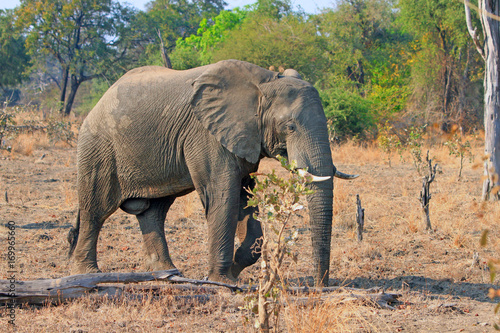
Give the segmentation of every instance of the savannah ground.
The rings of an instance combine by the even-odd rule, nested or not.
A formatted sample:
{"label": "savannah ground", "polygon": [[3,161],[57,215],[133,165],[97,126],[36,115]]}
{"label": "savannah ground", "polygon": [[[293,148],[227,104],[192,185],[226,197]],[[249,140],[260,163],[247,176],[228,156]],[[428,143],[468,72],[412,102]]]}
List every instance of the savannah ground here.
{"label": "savannah ground", "polygon": [[[495,302],[488,298],[488,289],[498,283],[491,284],[487,263],[490,258],[498,258],[500,251],[499,203],[481,202],[482,148],[481,137],[472,140],[473,161],[466,160],[462,178],[458,179],[459,159],[450,155],[443,143],[448,138],[441,133],[431,131],[426,137],[423,151],[430,150],[430,156],[439,166],[435,181],[431,185],[432,198],[430,210],[433,232],[427,232],[421,218],[419,195],[423,180],[412,164],[408,150],[403,153],[403,161],[394,153],[390,167],[385,153],[374,143],[360,145],[352,143],[332,147],[334,162],[340,171],[360,174],[361,178],[351,181],[335,180],[334,213],[330,284],[360,288],[381,287],[387,291],[403,294],[394,310],[382,309],[369,305],[331,301],[320,304],[311,296],[310,305],[303,306],[290,302],[282,312],[279,330],[285,332],[486,332],[493,331]],[[77,204],[76,181],[76,149],[64,143],[51,144],[44,133],[38,131],[31,134],[21,134],[5,143],[12,146],[12,151],[0,150],[0,244],[1,260],[0,279],[7,279],[7,223],[14,220],[16,228],[15,262],[17,281],[69,276],[67,233],[75,221]],[[15,311],[15,328],[7,326],[7,309],[0,308],[1,327],[21,332],[245,332],[253,330],[253,316],[243,309],[244,297],[222,290],[207,301],[182,301],[174,297],[180,293],[167,288],[159,297],[146,297],[140,300],[101,300],[88,297],[65,304],[36,307],[23,306]],[[175,201],[167,217],[166,228],[167,239],[173,261],[186,277],[201,279],[207,275],[207,249],[206,224],[200,200],[194,192]],[[142,270],[142,238],[136,218],[118,210],[106,222],[100,234],[98,257],[100,268],[105,272],[130,272]],[[307,219],[305,215],[294,220],[302,234],[294,250],[301,250],[297,262],[287,262],[290,285],[312,281],[311,251]],[[365,230],[363,243],[357,242],[355,226],[356,194],[360,196],[365,212]],[[256,284],[259,264],[245,270],[240,277],[239,284]],[[274,160],[262,160],[261,171],[275,170],[286,174]],[[490,230],[487,247],[480,247],[481,233],[486,229]]]}

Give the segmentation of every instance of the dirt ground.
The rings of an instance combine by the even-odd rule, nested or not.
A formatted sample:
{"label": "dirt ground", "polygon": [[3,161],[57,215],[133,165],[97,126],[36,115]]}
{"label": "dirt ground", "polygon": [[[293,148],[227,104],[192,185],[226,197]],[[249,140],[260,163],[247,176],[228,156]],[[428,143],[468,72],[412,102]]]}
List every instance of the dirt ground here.
{"label": "dirt ground", "polygon": [[[481,169],[466,161],[462,179],[457,178],[459,161],[440,145],[431,149],[431,155],[438,164],[440,172],[431,186],[431,220],[434,232],[426,232],[421,220],[420,204],[418,198],[422,181],[407,155],[404,162],[393,156],[392,167],[387,164],[387,156],[377,148],[347,144],[333,149],[334,162],[341,171],[361,174],[360,178],[353,181],[336,180],[330,284],[361,288],[382,287],[387,291],[402,294],[399,303],[393,304],[395,310],[382,309],[369,305],[326,302],[321,305],[312,301],[304,306],[290,305],[283,311],[279,332],[488,332],[493,330],[495,302],[488,298],[488,291],[491,286],[488,259],[498,257],[500,242],[499,203],[481,203]],[[32,137],[32,149],[0,153],[0,279],[7,279],[7,223],[13,220],[16,228],[15,268],[17,281],[69,276],[67,232],[74,223],[77,204],[76,183],[76,148],[41,144],[42,138]],[[126,300],[114,301],[86,298],[65,304],[40,307],[24,306],[16,309],[15,327],[9,329],[21,332],[92,332],[252,332],[252,315],[240,308],[244,298],[222,291],[205,301],[182,302],[168,289],[161,297],[152,297],[140,301]],[[167,217],[166,228],[167,238],[173,261],[186,277],[202,279],[207,273],[206,225],[200,200],[192,193],[175,202]],[[105,272],[142,271],[142,238],[136,218],[119,210],[107,220],[100,234],[98,257],[100,268]],[[290,281],[297,284],[311,279],[312,263],[307,217],[293,221],[300,227],[301,235],[297,247],[300,251],[298,263],[289,262]],[[364,241],[358,243],[354,226],[356,194],[360,196],[366,214]],[[257,281],[257,264],[242,273],[239,283],[248,284]],[[261,170],[279,169],[277,162],[266,160],[261,163]],[[490,229],[488,246],[482,248],[479,243],[484,229]],[[1,331],[7,326],[7,309],[0,308]],[[478,143],[473,150],[475,161],[480,161],[481,149]]]}

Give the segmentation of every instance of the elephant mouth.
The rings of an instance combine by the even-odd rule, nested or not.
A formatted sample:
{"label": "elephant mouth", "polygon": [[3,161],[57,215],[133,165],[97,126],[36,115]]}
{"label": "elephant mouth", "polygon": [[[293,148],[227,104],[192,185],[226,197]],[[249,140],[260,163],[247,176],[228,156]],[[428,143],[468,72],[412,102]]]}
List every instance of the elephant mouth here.
{"label": "elephant mouth", "polygon": [[[330,176],[322,177],[324,176],[317,176],[310,173],[305,170],[303,166],[297,166],[297,169],[299,173],[302,177],[312,177],[312,182],[319,182],[327,180],[331,178]],[[358,178],[360,176],[357,174],[350,174],[344,173],[340,171],[335,168],[333,163],[331,167],[335,169],[334,177],[337,178],[346,180],[350,180]],[[288,154],[287,150],[283,148],[280,148],[275,151],[274,158],[278,158],[276,157],[279,156],[286,158],[289,162]]]}
{"label": "elephant mouth", "polygon": [[318,176],[314,175],[310,173],[303,169],[298,168],[297,171],[300,176],[305,178],[308,179],[309,182],[318,182],[325,181],[331,178],[330,176],[324,176],[326,177]]}

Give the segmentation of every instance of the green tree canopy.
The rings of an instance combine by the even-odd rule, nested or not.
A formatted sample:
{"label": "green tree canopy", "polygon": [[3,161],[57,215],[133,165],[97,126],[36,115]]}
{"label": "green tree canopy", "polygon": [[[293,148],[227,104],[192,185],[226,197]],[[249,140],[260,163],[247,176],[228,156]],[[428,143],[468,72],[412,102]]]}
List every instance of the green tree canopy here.
{"label": "green tree canopy", "polygon": [[336,130],[335,136],[350,136],[359,135],[368,130],[379,120],[390,117],[404,108],[409,93],[408,88],[410,69],[408,61],[409,55],[408,45],[411,41],[411,36],[403,32],[396,22],[397,13],[391,0],[344,0],[339,2],[336,8],[323,11],[316,18],[320,35],[324,40],[327,63],[323,77],[316,85],[320,89],[325,110]]}
{"label": "green tree canopy", "polygon": [[138,55],[139,64],[146,65],[161,65],[160,48],[161,45],[160,34],[163,41],[166,53],[170,54],[176,48],[176,42],[178,38],[185,38],[196,34],[199,28],[200,21],[204,21],[206,25],[211,25],[214,19],[223,9],[226,4],[223,0],[195,0],[191,1],[183,0],[154,0],[147,5],[146,11],[138,13],[133,26],[141,40],[139,47],[142,51]]}
{"label": "green tree canopy", "polygon": [[461,122],[465,116],[466,109],[472,108],[470,101],[466,96],[470,94],[469,89],[474,88],[473,82],[478,82],[472,77],[478,77],[477,71],[481,66],[477,66],[478,56],[473,52],[474,47],[468,37],[465,21],[463,2],[452,0],[399,0],[400,15],[399,20],[406,31],[413,36],[412,47],[414,51],[412,57],[412,87],[414,92],[414,107],[421,109],[430,106],[430,110],[440,114],[445,121],[449,118]]}
{"label": "green tree canopy", "polygon": [[200,23],[196,34],[193,34],[185,38],[178,38],[176,48],[172,56],[175,69],[186,69],[208,64],[212,62],[214,49],[220,45],[228,36],[231,30],[237,29],[243,22],[247,15],[248,11],[237,8],[232,11],[223,11],[212,20],[204,18]]}
{"label": "green tree canopy", "polygon": [[323,55],[324,51],[323,39],[317,33],[317,29],[314,21],[301,15],[290,14],[278,20],[268,16],[252,15],[244,21],[240,28],[230,31],[227,37],[218,47],[214,49],[213,56],[214,61],[233,58],[250,62],[265,68],[273,67],[293,68],[300,72],[307,81],[314,82],[321,77],[326,65]]}
{"label": "green tree canopy", "polygon": [[[92,0],[23,0],[17,9],[18,25],[23,28],[26,34],[26,47],[35,61],[49,57],[56,58],[62,70],[60,108],[68,115],[71,110],[77,90],[82,82],[92,79],[100,75],[117,76],[121,74],[125,68],[129,66],[131,61],[127,56],[132,39],[130,25],[134,12],[132,8],[122,6],[119,2],[111,0],[96,1]],[[70,91],[66,100],[66,94],[68,82],[70,83]]]}
{"label": "green tree canopy", "polygon": [[5,90],[18,84],[25,78],[25,71],[29,61],[29,57],[26,52],[24,45],[24,39],[18,30],[17,32],[14,27],[14,16],[12,10],[0,10],[0,89]]}

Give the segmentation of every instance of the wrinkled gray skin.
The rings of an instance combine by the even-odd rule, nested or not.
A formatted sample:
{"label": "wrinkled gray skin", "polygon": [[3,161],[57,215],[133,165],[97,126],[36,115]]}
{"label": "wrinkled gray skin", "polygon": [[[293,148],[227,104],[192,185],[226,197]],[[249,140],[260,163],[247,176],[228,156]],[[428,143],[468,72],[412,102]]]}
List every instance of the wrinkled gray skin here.
{"label": "wrinkled gray skin", "polygon": [[[249,249],[262,234],[260,224],[252,218],[255,209],[246,208],[247,196],[246,187],[254,185],[248,174],[257,170],[260,158],[281,155],[297,161],[298,166],[317,176],[331,176],[329,180],[311,184],[316,193],[308,197],[312,235],[312,242],[316,281],[328,285],[329,270],[334,168],[328,138],[326,120],[317,91],[308,83],[298,78],[294,70],[282,75],[242,61],[229,60],[185,71],[177,71],[161,67],[141,67],[128,72],[107,91],[85,120],[80,131],[78,145],[78,188],[79,208],[76,228],[70,232],[69,240],[72,244],[70,254],[73,258],[73,273],[98,272],[96,248],[99,232],[106,218],[119,208],[137,216],[142,233],[149,269],[158,270],[175,268],[170,258],[164,231],[164,223],[168,209],[175,199],[196,189],[205,208],[208,225],[209,280],[235,280],[241,270],[254,263],[260,257]],[[236,233],[242,244],[234,254],[234,239]]]}

